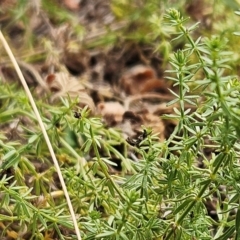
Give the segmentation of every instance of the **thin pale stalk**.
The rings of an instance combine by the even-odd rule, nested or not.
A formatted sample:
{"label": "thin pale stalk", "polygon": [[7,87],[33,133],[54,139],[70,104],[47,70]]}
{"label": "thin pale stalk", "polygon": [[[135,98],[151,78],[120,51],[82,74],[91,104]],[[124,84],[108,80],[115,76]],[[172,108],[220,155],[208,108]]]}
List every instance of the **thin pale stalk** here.
{"label": "thin pale stalk", "polygon": [[76,218],[72,205],[63,177],[60,167],[57,160],[52,146],[45,128],[39,112],[36,105],[31,93],[26,82],[17,62],[10,48],[1,31],[0,32],[0,39],[6,51],[9,56],[16,71],[24,88],[27,95],[34,111],[40,126],[47,145],[54,163],[60,182],[69,208],[75,229],[78,240],[81,240],[81,237]]}

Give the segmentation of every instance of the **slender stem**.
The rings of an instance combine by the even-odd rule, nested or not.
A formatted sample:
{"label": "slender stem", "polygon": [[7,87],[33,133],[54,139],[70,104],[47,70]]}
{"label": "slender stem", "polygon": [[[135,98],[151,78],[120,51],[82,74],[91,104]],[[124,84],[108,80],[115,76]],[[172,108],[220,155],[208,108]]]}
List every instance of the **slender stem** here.
{"label": "slender stem", "polygon": [[33,109],[35,114],[37,118],[43,134],[49,150],[56,169],[61,185],[63,189],[64,193],[73,222],[77,236],[78,240],[81,240],[80,230],[79,230],[77,222],[73,208],[67,189],[66,185],[64,181],[63,176],[52,146],[50,141],[46,130],[34,100],[30,90],[26,82],[17,62],[10,48],[1,31],[0,32],[0,39],[13,64],[15,69],[22,84],[28,97]]}
{"label": "slender stem", "polygon": [[87,175],[86,177],[86,172],[84,168],[85,164],[86,166],[86,161],[84,157],[79,156],[79,155],[65,140],[61,137],[60,136],[60,141],[63,146],[75,157],[76,157],[78,163],[79,161],[80,165],[81,172],[83,175],[84,180],[88,180]]}
{"label": "slender stem", "polygon": [[[208,187],[211,183],[212,182],[210,178],[203,187],[202,187],[197,196],[187,207],[178,219],[177,218],[176,224],[177,226],[180,225],[188,213],[189,213],[196,203],[198,201],[201,199],[204,193]],[[215,162],[218,157],[218,163],[214,169],[211,175],[214,176],[217,172],[219,168],[222,164],[226,158],[228,156],[225,154],[220,154],[215,160]],[[165,240],[171,239],[170,238],[174,232],[174,231],[172,228],[171,231],[170,230],[165,238]]]}
{"label": "slender stem", "polygon": [[[204,60],[203,60],[199,51],[196,47],[196,46],[193,40],[190,36],[188,31],[181,25],[179,27],[180,29],[184,34],[194,50],[197,55],[198,58],[202,66],[205,66],[204,65]],[[209,74],[204,67],[203,68],[203,70],[207,78],[209,78]]]}
{"label": "slender stem", "polygon": [[96,142],[94,138],[94,136],[93,131],[91,125],[90,128],[90,136],[91,134],[93,148],[97,158],[98,163],[101,168],[102,171],[105,176],[111,183],[113,187],[117,192],[122,199],[123,200],[125,200],[125,198],[121,192],[118,187],[109,174],[100,156]]}
{"label": "slender stem", "polygon": [[[184,109],[184,88],[183,83],[184,79],[183,81],[184,75],[183,77],[182,67],[180,67],[179,72],[179,99],[180,107],[181,115],[181,119],[180,121],[183,126],[185,116]],[[185,128],[183,128],[183,133],[185,138],[186,136],[186,132],[187,132]]]}

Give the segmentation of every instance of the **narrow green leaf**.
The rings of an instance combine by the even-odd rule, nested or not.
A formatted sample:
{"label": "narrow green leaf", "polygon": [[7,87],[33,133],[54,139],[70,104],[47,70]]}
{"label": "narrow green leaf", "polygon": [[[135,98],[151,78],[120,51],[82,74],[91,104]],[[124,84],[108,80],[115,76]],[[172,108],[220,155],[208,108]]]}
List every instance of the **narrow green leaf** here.
{"label": "narrow green leaf", "polygon": [[108,164],[113,166],[117,166],[117,163],[113,162],[106,158],[101,158],[102,160]]}
{"label": "narrow green leaf", "polygon": [[235,223],[236,229],[240,230],[240,208],[238,208],[236,216]]}
{"label": "narrow green leaf", "polygon": [[237,36],[240,36],[240,32],[234,32],[233,34]]}
{"label": "narrow green leaf", "polygon": [[3,162],[1,166],[2,169],[7,169],[13,166],[14,165],[18,162],[20,156],[18,152],[15,149],[10,151],[5,155],[4,155],[3,159],[2,157]]}
{"label": "narrow green leaf", "polygon": [[120,233],[121,238],[124,240],[129,240],[129,239],[122,230]]}
{"label": "narrow green leaf", "polygon": [[186,207],[190,202],[194,201],[194,200],[191,196],[189,199],[183,200],[185,201],[173,211],[174,216],[175,215]]}
{"label": "narrow green leaf", "polygon": [[101,238],[113,236],[115,233],[115,231],[106,231],[105,233],[101,233],[96,235],[95,237],[97,238]]}
{"label": "narrow green leaf", "polygon": [[11,150],[6,154],[3,156],[2,160],[5,161],[9,159],[17,156],[18,154],[18,152],[14,149],[12,150]]}
{"label": "narrow green leaf", "polygon": [[43,142],[42,139],[39,139],[36,145],[36,153],[38,157],[41,155]]}
{"label": "narrow green leaf", "polygon": [[235,14],[240,16],[240,11],[236,11],[234,12]]}
{"label": "narrow green leaf", "polygon": [[196,23],[187,29],[188,31],[189,32],[190,32],[196,29],[197,27],[200,23],[201,22],[198,22]]}
{"label": "narrow green leaf", "polygon": [[109,179],[108,181],[107,179],[106,184],[107,185],[110,192],[113,197],[115,197],[115,191],[112,183]]}
{"label": "narrow green leaf", "polygon": [[179,100],[177,97],[176,99],[174,99],[166,104],[167,107],[172,105],[180,101]]}
{"label": "narrow green leaf", "polygon": [[36,134],[32,136],[31,136],[28,141],[28,144],[31,144],[36,141],[36,139],[40,136]]}
{"label": "narrow green leaf", "polygon": [[179,34],[178,32],[179,35],[170,41],[174,41],[179,39],[185,35],[182,33]]}
{"label": "narrow green leaf", "polygon": [[225,155],[226,154],[220,153],[215,159],[213,163],[213,167],[215,167],[220,164],[220,163],[223,159]]}
{"label": "narrow green leaf", "polygon": [[231,238],[236,228],[235,229],[235,225],[232,226],[225,231],[223,235],[213,240],[225,240],[229,239],[230,236]]}
{"label": "narrow green leaf", "polygon": [[195,136],[196,135],[196,131],[185,125],[184,127]]}
{"label": "narrow green leaf", "polygon": [[238,201],[240,197],[239,193],[237,193],[230,199],[229,204],[230,204],[234,203]]}
{"label": "narrow green leaf", "polygon": [[92,145],[92,140],[90,139],[89,138],[85,144],[84,151],[85,153],[89,152],[90,149]]}

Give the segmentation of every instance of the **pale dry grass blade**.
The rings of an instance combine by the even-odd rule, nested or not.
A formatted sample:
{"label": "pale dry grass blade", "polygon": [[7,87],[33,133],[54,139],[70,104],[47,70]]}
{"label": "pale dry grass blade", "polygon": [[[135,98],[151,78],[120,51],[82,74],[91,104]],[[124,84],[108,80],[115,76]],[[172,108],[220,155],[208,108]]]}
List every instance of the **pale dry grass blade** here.
{"label": "pale dry grass blade", "polygon": [[46,142],[52,158],[62,187],[63,189],[72,218],[75,229],[77,236],[77,240],[81,240],[81,237],[76,218],[72,205],[62,174],[52,146],[41,118],[38,110],[34,100],[26,82],[22,73],[14,56],[10,48],[1,31],[0,32],[0,40],[9,56],[14,67],[16,71],[25,90],[33,109],[35,113],[42,131],[44,137]]}

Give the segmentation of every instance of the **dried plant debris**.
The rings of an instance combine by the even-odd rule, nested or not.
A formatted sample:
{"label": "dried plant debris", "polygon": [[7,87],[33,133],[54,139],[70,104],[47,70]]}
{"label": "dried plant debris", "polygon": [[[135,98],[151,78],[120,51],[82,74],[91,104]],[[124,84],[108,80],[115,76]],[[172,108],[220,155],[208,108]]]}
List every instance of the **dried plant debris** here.
{"label": "dried plant debris", "polygon": [[3,12],[3,13],[7,11],[8,10],[10,9],[8,8],[13,8],[16,4],[17,0],[1,0],[0,2],[1,8],[1,12]]}
{"label": "dried plant debris", "polygon": [[80,4],[81,0],[64,0],[63,2],[66,7],[70,10],[71,10],[75,11],[80,9]]}
{"label": "dried plant debris", "polygon": [[118,102],[102,102],[98,104],[97,109],[98,113],[102,114],[101,115],[110,126],[112,125],[116,125],[118,123],[122,122],[124,112],[125,112],[123,105]]}
{"label": "dried plant debris", "polygon": [[156,91],[164,92],[164,93],[168,92],[167,89],[166,83],[162,79],[158,79],[156,75],[156,73],[153,68],[146,66],[142,65],[138,65],[131,68],[127,71],[125,73],[120,80],[120,85],[127,94],[136,94],[149,92]]}
{"label": "dried plant debris", "polygon": [[122,77],[120,77],[120,85],[125,92],[125,94],[132,94],[123,100],[123,104],[118,102],[101,102],[98,106],[98,111],[105,120],[108,126],[114,126],[120,128],[124,135],[131,138],[136,136],[137,132],[141,130],[142,125],[152,128],[153,132],[158,134],[161,142],[162,141],[169,136],[170,132],[176,124],[176,122],[164,120],[163,122],[160,117],[160,112],[163,114],[172,112],[172,107],[167,108],[165,104],[173,98],[169,94],[157,93],[150,93],[151,91],[158,90],[157,86],[161,87],[160,92],[168,91],[163,81],[156,79],[157,75],[153,68],[141,65],[136,65],[124,73]]}
{"label": "dried plant debris", "polygon": [[72,75],[80,75],[86,72],[88,72],[87,71],[89,67],[89,59],[90,61],[89,53],[86,51],[82,51],[76,46],[71,46],[71,42],[69,42],[66,49],[65,50],[63,55],[64,61],[64,63],[67,68]]}
{"label": "dried plant debris", "polygon": [[187,14],[191,16],[194,20],[194,21],[198,21],[202,23],[202,25],[206,28],[210,28],[212,27],[212,23],[211,16],[213,13],[213,9],[212,4],[204,0],[196,0],[194,1],[189,1],[189,2],[186,6],[186,10]]}
{"label": "dried plant debris", "polygon": [[87,92],[86,88],[84,86],[81,82],[81,81],[76,78],[71,76],[67,73],[63,72],[59,72],[57,73],[48,75],[46,78],[46,81],[50,90],[52,93],[51,101],[53,101],[61,97],[65,97],[69,96],[74,99],[78,98],[81,105],[83,106],[87,105],[94,114],[95,110],[95,105],[92,99]]}
{"label": "dried plant debris", "polygon": [[80,12],[79,10],[80,22],[84,25],[86,25],[89,30],[96,28],[95,29],[96,32],[97,30],[96,26],[104,27],[102,26],[105,24],[109,24],[114,18],[114,16],[111,11],[110,5],[110,1],[108,0],[103,1],[101,0],[82,0],[80,4]]}

